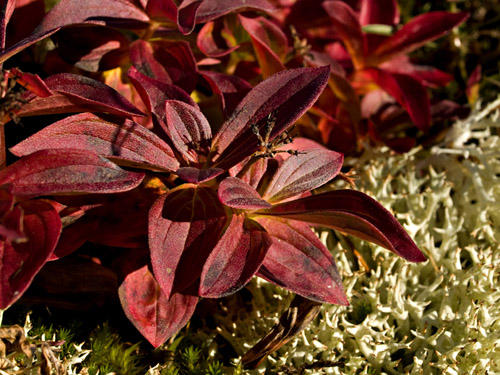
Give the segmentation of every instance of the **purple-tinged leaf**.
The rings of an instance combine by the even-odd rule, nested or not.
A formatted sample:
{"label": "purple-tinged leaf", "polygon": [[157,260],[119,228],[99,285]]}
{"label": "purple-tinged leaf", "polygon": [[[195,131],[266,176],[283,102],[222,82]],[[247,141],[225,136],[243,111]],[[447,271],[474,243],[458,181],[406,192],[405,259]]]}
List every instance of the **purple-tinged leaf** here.
{"label": "purple-tinged leaf", "polygon": [[29,73],[25,73],[16,68],[12,68],[9,74],[17,80],[15,81],[28,90],[34,93],[40,97],[47,97],[52,95],[53,93],[42,79],[37,75]]}
{"label": "purple-tinged leaf", "polygon": [[15,201],[15,197],[12,193],[10,186],[0,186],[0,238],[7,241],[16,242],[21,242],[27,240],[23,230],[23,214],[22,209],[18,206],[14,206]]}
{"label": "purple-tinged leaf", "polygon": [[210,180],[220,175],[226,171],[218,168],[212,168],[200,169],[192,167],[182,167],[175,171],[178,177],[185,181],[190,183],[197,184],[205,182]]}
{"label": "purple-tinged leaf", "polygon": [[257,209],[270,208],[271,204],[264,200],[254,188],[245,182],[235,177],[228,177],[219,184],[218,194],[219,200],[225,205],[232,208],[239,209],[253,210]]}
{"label": "purple-tinged leaf", "polygon": [[131,50],[131,59],[134,66],[143,74],[168,84],[172,84],[179,87],[188,93],[192,92],[196,85],[198,80],[196,60],[188,43],[184,41],[175,41],[159,40],[154,42],[136,41]]}
{"label": "purple-tinged leaf", "polygon": [[287,222],[262,218],[256,219],[266,230],[272,238],[272,244],[267,253],[262,266],[257,275],[269,281],[309,299],[323,303],[331,303],[341,305],[349,305],[348,301],[343,290],[342,282],[333,258],[328,250],[306,224],[298,222]]}
{"label": "purple-tinged leaf", "polygon": [[185,0],[180,6],[178,10],[178,20],[179,30],[184,34],[188,34],[193,31],[195,24],[208,22],[225,15],[233,12],[254,11],[258,11],[267,13],[271,13],[275,8],[266,0],[236,0],[230,1],[208,0]]}
{"label": "purple-tinged leaf", "polygon": [[379,45],[370,58],[370,64],[376,64],[388,60],[397,55],[406,54],[411,52],[428,42],[442,36],[458,25],[463,22],[469,17],[469,13],[465,12],[451,13],[443,11],[436,11],[419,15],[406,24],[394,34]]}
{"label": "purple-tinged leaf", "polygon": [[261,72],[264,79],[276,73],[285,69],[283,62],[285,57],[288,52],[288,41],[286,36],[280,28],[269,20],[263,17],[253,18],[249,18],[238,15],[238,18],[243,28],[249,33]]}
{"label": "purple-tinged leaf", "polygon": [[209,84],[213,92],[218,98],[221,104],[224,115],[226,119],[232,114],[237,105],[252,88],[252,86],[245,80],[234,75],[229,75],[221,73],[209,71],[201,71],[200,74]]}
{"label": "purple-tinged leaf", "polygon": [[232,217],[230,224],[211,253],[206,262],[202,271],[199,291],[199,295],[203,297],[218,298],[234,293],[246,285],[259,269],[263,261],[267,250],[271,244],[271,240],[269,236],[263,228],[252,220],[245,219],[245,214],[235,214]]}
{"label": "purple-tinged leaf", "polygon": [[304,68],[292,69],[280,72],[263,81],[250,91],[235,109],[231,118],[225,122],[215,137],[213,143],[212,151],[218,155],[213,166],[228,169],[245,159],[258,150],[260,143],[252,129],[252,124],[257,124],[264,135],[269,114],[274,114],[275,119],[270,138],[272,140],[289,128],[295,121],[311,107],[327,84],[330,71],[329,66],[319,68]]}
{"label": "purple-tinged leaf", "polygon": [[302,221],[309,223],[333,228],[379,245],[412,262],[422,262],[426,260],[422,253],[395,217],[374,199],[363,193],[352,190],[337,190],[303,198],[293,201],[275,205],[271,209],[259,211],[258,214],[280,218]]}
{"label": "purple-tinged leaf", "polygon": [[7,26],[16,6],[16,0],[3,0],[0,9],[0,51],[4,50],[6,43],[6,32]]}
{"label": "purple-tinged leaf", "polygon": [[294,198],[321,186],[329,181],[339,173],[343,162],[343,155],[337,152],[323,149],[313,149],[295,156],[288,157],[282,165],[278,169],[271,180],[263,196],[264,199],[273,204]]}
{"label": "purple-tinged leaf", "polygon": [[164,68],[153,56],[153,49],[150,43],[144,40],[140,39],[133,42],[130,46],[130,56],[132,63],[137,70],[142,74],[149,77],[168,84],[172,84],[172,80]]}
{"label": "purple-tinged leaf", "polygon": [[55,94],[48,97],[37,97],[30,92],[22,98],[29,101],[16,113],[19,117],[36,115],[86,111],[97,112],[106,112],[123,116],[143,116],[144,114],[140,111],[115,90],[108,86],[98,81],[80,75],[65,73],[50,76],[45,81],[46,86]]}
{"label": "purple-tinged leaf", "polygon": [[[272,167],[277,166],[276,159],[260,158],[251,165],[243,175],[238,177],[240,179],[255,189],[257,189],[263,178],[265,177],[272,176],[273,171],[277,169]],[[246,166],[248,160],[245,160],[240,163],[234,167],[229,170],[230,175],[234,177]]]}
{"label": "purple-tinged leaf", "polygon": [[431,120],[430,107],[430,101],[425,87],[417,80],[406,74],[391,74],[381,69],[373,68],[367,68],[358,73],[366,77],[374,82],[383,90],[389,94],[403,107],[407,110],[410,117],[416,126],[423,131],[429,130]]}
{"label": "purple-tinged leaf", "polygon": [[200,165],[204,163],[208,154],[212,137],[210,125],[204,115],[195,107],[180,101],[170,100],[165,101],[165,114],[166,130],[168,135],[174,146],[188,165]]}
{"label": "purple-tinged leaf", "polygon": [[336,32],[348,51],[355,67],[359,68],[364,67],[367,50],[366,39],[356,15],[351,7],[342,1],[334,0],[336,1],[325,1],[322,5],[330,17]]}
{"label": "purple-tinged leaf", "polygon": [[231,30],[228,28],[225,22],[218,22],[210,21],[203,25],[197,36],[197,46],[203,54],[209,57],[215,58],[224,56],[229,54],[241,46],[238,44],[234,44],[235,38],[232,34]]}
{"label": "purple-tinged leaf", "polygon": [[18,205],[24,211],[24,218],[23,222],[24,230],[28,241],[20,243],[13,243],[9,241],[0,240],[0,278],[2,287],[0,289],[0,309],[4,310],[21,297],[32,281],[35,276],[49,258],[55,247],[59,237],[61,229],[61,221],[57,212],[49,203],[40,200],[24,201]]}
{"label": "purple-tinged leaf", "polygon": [[48,126],[10,149],[11,152],[17,156],[25,156],[39,150],[50,149],[75,149],[86,150],[108,158],[120,165],[126,165],[161,171],[174,171],[180,166],[174,154],[169,145],[153,133],[141,125],[127,119],[113,119],[115,122],[108,122],[105,118],[89,113],[84,113],[68,117]]}
{"label": "purple-tinged leaf", "polygon": [[149,242],[151,253],[151,260],[155,277],[168,299],[174,293],[183,291],[197,280],[210,253],[218,241],[227,221],[225,210],[212,189],[200,185],[184,184],[166,194],[162,195],[152,206],[149,215]]}
{"label": "purple-tinged leaf", "polygon": [[35,33],[30,36],[0,52],[0,65],[5,61],[14,55],[26,48],[51,35],[58,31],[61,28],[56,28],[48,31]]}
{"label": "purple-tinged leaf", "polygon": [[162,290],[147,266],[145,266],[127,275],[119,288],[119,295],[121,304],[126,316],[144,337],[156,348],[163,344],[166,340],[172,336],[185,326],[193,314],[198,301],[198,297],[179,294],[173,294],[169,299]]}
{"label": "purple-tinged leaf", "polygon": [[369,0],[362,0],[359,17],[359,21],[361,25],[382,24],[391,26],[399,24],[400,20],[400,16],[397,1],[395,0],[379,0],[375,1]]}
{"label": "purple-tinged leaf", "polygon": [[113,26],[111,27],[134,28],[146,28],[149,24],[149,17],[140,9],[134,6],[132,2],[124,0],[108,0],[105,2],[98,0],[61,0],[45,17],[37,28],[35,32],[42,32],[65,26],[86,23]]}
{"label": "purple-tinged leaf", "polygon": [[45,195],[76,193],[115,193],[130,190],[138,186],[142,180],[145,174],[126,171],[120,168],[113,163],[91,152],[82,150],[60,150],[43,150],[35,152],[19,160],[0,172],[0,184],[12,184],[12,193],[17,196],[30,197]]}
{"label": "purple-tinged leaf", "polygon": [[157,118],[161,122],[165,123],[165,104],[166,100],[176,100],[184,102],[198,108],[197,104],[193,100],[187,93],[180,88],[149,77],[139,72],[135,67],[131,67],[127,74],[139,94],[146,105]]}
{"label": "purple-tinged leaf", "polygon": [[161,20],[165,18],[171,21],[176,22],[177,18],[177,6],[173,0],[149,0],[145,6],[147,14],[152,18]]}

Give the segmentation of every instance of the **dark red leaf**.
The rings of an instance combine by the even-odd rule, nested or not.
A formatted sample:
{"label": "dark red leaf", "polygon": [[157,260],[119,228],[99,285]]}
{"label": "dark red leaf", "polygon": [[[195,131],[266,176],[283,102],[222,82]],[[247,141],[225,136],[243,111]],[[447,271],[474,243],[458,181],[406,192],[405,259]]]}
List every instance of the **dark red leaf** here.
{"label": "dark red leaf", "polygon": [[361,5],[359,19],[360,25],[382,24],[391,26],[399,24],[400,20],[400,17],[397,0],[380,0],[374,1],[368,0],[360,1]]}
{"label": "dark red leaf", "polygon": [[168,84],[172,84],[179,87],[188,93],[192,92],[196,85],[198,80],[196,60],[188,43],[184,41],[177,41],[159,40],[154,42],[136,41],[131,51],[131,59],[135,67],[143,74]]}
{"label": "dark red leaf", "polygon": [[5,186],[0,186],[0,238],[7,241],[16,242],[22,242],[26,240],[26,237],[23,230],[23,210],[18,206],[14,206],[15,200],[15,196],[12,194],[11,187]]}
{"label": "dark red leaf", "polygon": [[219,239],[227,220],[226,214],[215,193],[212,189],[199,185],[185,184],[158,198],[151,208],[149,216],[149,242],[151,253],[151,260],[155,276],[168,299],[173,293],[183,291],[199,278],[207,258]]}
{"label": "dark red leaf", "polygon": [[329,181],[339,173],[343,162],[343,155],[334,151],[319,149],[312,149],[298,155],[289,157],[285,161],[278,169],[272,178],[263,196],[264,199],[273,204],[294,198],[321,186]]}
{"label": "dark red leaf", "polygon": [[377,244],[412,262],[422,262],[426,260],[424,256],[396,218],[379,203],[364,193],[352,190],[338,190],[302,198],[294,201],[274,205],[270,210],[263,210],[257,213],[275,217],[301,221],[324,226],[339,230]]}
{"label": "dark red leaf", "polygon": [[397,55],[410,53],[424,44],[441,36],[448,32],[454,27],[465,21],[470,15],[466,12],[451,13],[442,11],[436,11],[418,15],[406,24],[389,38],[379,45],[370,58],[370,64],[376,64],[388,60]]}
{"label": "dark red leaf", "polygon": [[165,18],[176,23],[177,17],[177,6],[173,0],[148,0],[147,2],[146,11],[149,16],[156,19],[161,19]]}
{"label": "dark red leaf", "polygon": [[241,46],[238,44],[234,44],[235,38],[232,34],[232,32],[227,26],[225,22],[210,21],[203,25],[203,26],[198,33],[197,38],[197,46],[203,54],[211,58],[221,57],[229,54]]}
{"label": "dark red leaf", "polygon": [[208,154],[212,137],[210,125],[202,112],[195,107],[180,101],[172,100],[165,101],[165,113],[166,131],[172,143],[184,160],[189,165],[202,165],[205,161]]}
{"label": "dark red leaf", "polygon": [[178,20],[179,30],[186,35],[192,32],[195,24],[208,22],[227,14],[234,12],[253,11],[258,11],[270,13],[275,9],[267,0],[236,0],[230,1],[208,0],[185,0],[180,6],[178,10]]}
{"label": "dark red leaf", "polygon": [[199,107],[197,105],[193,100],[185,91],[178,87],[149,77],[139,72],[135,67],[131,67],[127,74],[146,105],[157,118],[161,122],[165,123],[165,100],[176,100],[185,102],[197,108]]}
{"label": "dark red leaf", "polygon": [[108,0],[104,3],[99,0],[61,0],[45,17],[37,28],[37,32],[46,31],[65,26],[84,23],[91,23],[116,27],[135,28],[139,27],[142,28],[149,26],[149,17],[141,10],[134,6],[132,2],[124,0]]}
{"label": "dark red leaf", "polygon": [[270,140],[274,139],[288,128],[303,114],[312,106],[326,85],[330,71],[329,66],[319,68],[301,68],[288,70],[277,73],[259,84],[248,93],[234,111],[232,117],[223,124],[213,141],[212,151],[218,155],[213,166],[225,169],[230,168],[254,153],[260,146],[259,140],[252,131],[252,124],[257,124],[264,135],[269,114],[275,114],[276,119],[271,133]]}
{"label": "dark red leaf", "polygon": [[271,244],[271,240],[269,236],[263,228],[252,220],[245,219],[245,214],[235,214],[232,217],[230,224],[211,253],[206,262],[202,271],[199,292],[199,296],[214,298],[219,298],[236,292],[249,282],[258,270],[262,263],[267,250]]}
{"label": "dark red leaf", "polygon": [[273,74],[285,69],[283,62],[288,52],[288,41],[286,36],[278,26],[269,20],[263,17],[253,18],[249,18],[238,15],[242,27],[249,33],[261,72],[263,78],[267,78]]}
{"label": "dark red leaf", "polygon": [[367,49],[366,39],[358,19],[352,8],[344,2],[335,0],[336,1],[325,1],[322,5],[330,17],[336,32],[344,44],[350,55],[353,63],[356,67],[360,68],[364,66]]}
{"label": "dark red leaf", "polygon": [[252,88],[252,86],[245,80],[234,75],[229,75],[221,73],[209,71],[201,71],[200,74],[209,84],[214,94],[217,96],[220,101],[224,115],[226,119],[232,114],[237,105]]}
{"label": "dark red leaf", "polygon": [[235,177],[228,177],[219,184],[218,194],[219,200],[226,206],[237,209],[245,209],[250,210],[255,209],[270,208],[271,204],[264,200],[254,188],[240,179]]}
{"label": "dark red leaf", "polygon": [[144,266],[128,275],[119,287],[119,297],[124,311],[127,317],[144,337],[156,348],[163,344],[166,340],[183,328],[189,320],[194,312],[196,305],[198,301],[198,297],[179,294],[173,294],[169,299],[162,290],[147,266]]}
{"label": "dark red leaf", "polygon": [[0,52],[0,64],[1,64],[8,59],[19,52],[28,47],[49,36],[56,32],[61,28],[56,28],[49,31],[35,33],[19,42]]}
{"label": "dark red leaf", "polygon": [[192,167],[183,167],[175,171],[179,178],[180,178],[187,182],[197,184],[208,181],[220,175],[226,171],[218,168],[212,168],[200,169]]}
{"label": "dark red leaf", "polygon": [[180,166],[170,146],[153,133],[141,125],[137,124],[130,120],[114,119],[115,122],[109,122],[104,118],[88,113],[84,113],[68,117],[45,128],[10,149],[12,153],[18,156],[24,156],[43,149],[77,149],[90,151],[110,159],[121,165],[139,166],[143,168],[162,171],[174,171]]}
{"label": "dark red leaf", "polygon": [[267,253],[258,275],[280,286],[310,299],[324,303],[330,303],[342,305],[349,305],[348,300],[344,293],[341,279],[332,256],[328,250],[306,224],[298,222],[287,222],[260,218],[256,219],[272,237],[272,244]]}
{"label": "dark red leaf", "polygon": [[17,243],[11,243],[10,241],[0,240],[0,278],[2,287],[0,289],[0,309],[4,310],[21,297],[32,281],[35,276],[49,258],[55,247],[59,237],[61,229],[61,221],[57,212],[49,203],[40,200],[24,201],[18,205],[24,212],[24,218],[23,222],[24,230],[27,238],[27,242]]}
{"label": "dark red leaf", "polygon": [[108,86],[100,82],[84,76],[67,73],[62,73],[50,77],[45,80],[45,84],[55,94],[48,97],[35,97],[35,95],[30,93],[23,98],[30,102],[26,104],[16,113],[19,117],[26,116],[33,116],[43,114],[49,114],[86,111],[95,112],[106,112],[123,116],[143,116],[144,114],[140,111],[115,90]]}
{"label": "dark red leaf", "polygon": [[391,74],[381,69],[373,68],[366,68],[359,74],[367,77],[377,84],[383,90],[389,94],[403,107],[407,110],[410,117],[417,127],[424,131],[429,129],[431,120],[430,107],[430,101],[425,87],[420,82],[408,75],[395,73]]}
{"label": "dark red leaf", "polygon": [[12,183],[12,192],[17,196],[35,196],[74,193],[114,193],[126,191],[138,187],[145,174],[126,171],[120,168],[113,163],[93,153],[82,150],[73,150],[52,150],[41,150],[24,157],[0,172],[0,184]]}

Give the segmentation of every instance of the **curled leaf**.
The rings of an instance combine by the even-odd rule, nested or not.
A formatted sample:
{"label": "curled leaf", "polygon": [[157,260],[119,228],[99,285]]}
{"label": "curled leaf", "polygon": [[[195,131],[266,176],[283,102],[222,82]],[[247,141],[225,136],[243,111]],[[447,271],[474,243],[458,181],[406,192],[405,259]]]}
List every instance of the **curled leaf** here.
{"label": "curled leaf", "polygon": [[219,200],[225,205],[232,208],[241,209],[255,209],[270,208],[271,204],[264,200],[254,188],[245,182],[235,177],[228,177],[219,184],[218,194]]}

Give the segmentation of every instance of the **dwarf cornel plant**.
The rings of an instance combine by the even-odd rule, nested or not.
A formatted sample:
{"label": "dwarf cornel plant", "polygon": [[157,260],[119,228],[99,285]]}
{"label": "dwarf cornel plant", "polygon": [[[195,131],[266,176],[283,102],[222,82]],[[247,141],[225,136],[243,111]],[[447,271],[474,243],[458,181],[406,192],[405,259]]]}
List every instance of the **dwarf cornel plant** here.
{"label": "dwarf cornel plant", "polygon": [[[223,3],[218,1],[184,2],[178,7],[172,2],[141,2],[145,11],[126,1],[113,1],[106,6],[94,1],[80,2],[63,0],[45,17],[32,35],[2,50],[0,63],[36,42],[72,25],[85,24],[140,29],[139,38],[131,43],[126,77],[120,75],[111,88],[112,73],[102,82],[77,73],[59,72],[44,79],[12,67],[5,76],[28,88],[21,96],[22,106],[13,114],[5,113],[4,123],[13,117],[71,113],[9,149],[18,159],[0,171],[0,276],[1,280],[0,309],[8,308],[21,297],[47,262],[62,262],[86,242],[127,249],[114,253],[108,268],[94,261],[85,276],[97,279],[103,275],[117,285],[120,302],[128,319],[155,348],[161,345],[189,321],[200,298],[219,298],[239,291],[256,275],[317,303],[349,304],[333,256],[312,231],[311,226],[324,226],[371,241],[414,263],[426,259],[395,217],[368,195],[352,189],[315,191],[340,174],[344,156],[313,141],[291,136],[292,126],[316,103],[331,78],[331,66],[309,66],[270,71],[254,86],[239,77],[213,71],[198,71],[197,62],[187,42],[149,42],[152,33],[159,38],[169,25],[186,36],[199,24],[241,10],[271,11],[268,1]],[[220,107],[220,116],[211,117],[191,95],[199,80],[209,86]],[[5,27],[16,5],[12,1],[2,2],[4,11],[2,38],[5,47]],[[86,56],[78,66],[90,69],[92,57]],[[105,51],[96,48],[97,60],[101,62]],[[162,29],[154,18],[164,21]]]}

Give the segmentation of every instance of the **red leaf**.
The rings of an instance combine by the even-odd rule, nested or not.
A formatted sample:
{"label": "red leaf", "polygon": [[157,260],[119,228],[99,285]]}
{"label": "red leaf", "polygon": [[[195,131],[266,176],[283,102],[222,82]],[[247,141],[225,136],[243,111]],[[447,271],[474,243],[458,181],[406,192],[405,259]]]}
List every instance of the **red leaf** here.
{"label": "red leaf", "polygon": [[31,283],[35,276],[49,258],[55,247],[59,237],[61,229],[61,222],[58,213],[49,203],[39,200],[21,202],[19,205],[24,212],[24,231],[28,239],[25,243],[11,243],[10,241],[0,240],[0,278],[2,287],[0,289],[0,309],[4,310],[21,297],[21,296]]}
{"label": "red leaf", "polygon": [[198,301],[198,297],[179,294],[173,294],[169,300],[146,265],[128,275],[119,287],[119,296],[124,311],[127,317],[144,337],[156,348],[163,344],[166,340],[172,336],[185,326],[193,314]]}
{"label": "red leaf", "polygon": [[218,194],[219,200],[226,206],[237,209],[245,209],[249,210],[256,209],[270,208],[271,204],[264,200],[254,188],[245,182],[235,177],[228,177],[219,184]]}
{"label": "red leaf", "polygon": [[403,107],[407,110],[410,117],[417,127],[424,131],[429,129],[431,120],[430,107],[430,101],[425,87],[417,80],[405,74],[391,74],[383,70],[375,68],[366,68],[359,73],[365,76],[372,80],[383,90],[389,94]]}
{"label": "red leaf", "polygon": [[149,19],[145,13],[128,1],[124,0],[109,0],[104,3],[99,0],[62,0],[48,13],[32,35],[24,39],[0,53],[0,63],[29,46],[49,36],[65,26],[86,23],[121,27],[138,28],[143,28],[149,26]]}
{"label": "red leaf", "polygon": [[126,28],[143,28],[149,26],[149,17],[141,10],[134,6],[132,2],[124,0],[108,0],[104,3],[99,0],[61,0],[45,17],[37,28],[37,31],[46,31],[65,26],[84,23],[91,23],[95,24]]}
{"label": "red leaf", "polygon": [[3,240],[19,242],[25,241],[26,239],[23,229],[23,210],[18,206],[14,206],[15,200],[15,196],[12,194],[11,187],[7,186],[0,186],[0,236]]}
{"label": "red leaf", "polygon": [[209,256],[202,271],[199,292],[199,296],[214,298],[219,298],[234,293],[246,285],[257,272],[263,261],[267,250],[271,244],[271,239],[262,227],[256,223],[245,218],[244,214],[237,214],[235,213],[232,218],[230,224]]}
{"label": "red leaf", "polygon": [[297,200],[276,205],[270,209],[259,211],[258,214],[301,221],[324,226],[339,230],[377,244],[412,262],[421,262],[427,260],[401,225],[392,214],[376,201],[365,194],[354,190],[337,190],[302,198]]}
{"label": "red leaf", "polygon": [[135,67],[131,67],[127,74],[146,105],[157,118],[161,122],[165,122],[165,100],[176,100],[185,102],[197,108],[199,107],[197,105],[193,100],[185,91],[178,87],[149,77],[139,72]]}
{"label": "red leaf", "polygon": [[325,10],[326,10],[332,21],[335,31],[344,44],[350,55],[353,63],[358,68],[363,67],[367,51],[366,39],[356,15],[351,7],[345,3],[340,1],[325,1],[322,5]]}
{"label": "red leaf", "polygon": [[51,150],[41,150],[24,157],[0,172],[0,184],[12,183],[12,192],[17,196],[35,196],[74,193],[114,193],[126,191],[138,187],[145,174],[126,171],[120,168],[113,163],[93,153],[82,150]]}
{"label": "red leaf", "polygon": [[131,49],[131,59],[136,68],[143,74],[168,84],[172,84],[179,87],[188,93],[192,92],[196,85],[198,80],[197,66],[195,58],[189,44],[183,41],[175,41],[159,40],[151,43],[143,41],[137,41],[133,44],[137,47]]}
{"label": "red leaf", "polygon": [[252,124],[258,124],[262,134],[264,134],[269,113],[274,113],[276,118],[271,134],[270,140],[275,138],[289,127],[312,106],[326,85],[330,70],[328,66],[319,68],[301,68],[288,70],[277,73],[259,84],[248,93],[234,111],[232,117],[222,125],[213,142],[212,151],[219,154],[213,166],[227,170],[258,150],[260,144],[258,139],[252,131]]}
{"label": "red leaf", "polygon": [[213,92],[218,98],[221,104],[225,118],[228,118],[233,112],[237,105],[252,88],[252,86],[245,80],[234,75],[229,75],[221,73],[209,71],[201,71],[200,74],[209,84]]}
{"label": "red leaf", "polygon": [[380,0],[376,1],[366,0],[362,0],[359,17],[359,21],[361,25],[382,24],[391,26],[399,24],[400,16],[397,1],[395,0]]}
{"label": "red leaf", "polygon": [[5,46],[6,38],[6,32],[7,26],[16,6],[16,0],[3,0],[0,9],[0,51],[4,50]]}
{"label": "red leaf", "polygon": [[287,158],[273,176],[263,196],[264,199],[273,204],[279,202],[293,198],[321,186],[336,176],[342,167],[343,159],[343,155],[334,151],[319,149],[311,149],[304,153]]}
{"label": "red leaf", "polygon": [[376,64],[388,60],[397,55],[410,53],[428,42],[438,38],[448,32],[454,27],[465,21],[470,15],[466,12],[451,13],[442,11],[436,11],[418,15],[406,24],[394,34],[379,45],[370,58],[370,64]]}
{"label": "red leaf", "polygon": [[147,2],[146,11],[149,16],[153,18],[160,19],[165,18],[171,21],[176,22],[177,18],[177,6],[173,0],[148,0]]}
{"label": "red leaf", "polygon": [[257,220],[267,231],[271,236],[273,242],[267,253],[258,275],[282,287],[315,301],[344,305],[349,304],[343,290],[341,279],[332,256],[328,250],[306,224],[297,222],[284,222],[270,219],[258,218]]}
{"label": "red leaf", "polygon": [[204,115],[195,107],[180,101],[170,100],[165,101],[165,113],[166,131],[172,143],[187,164],[192,165],[201,166],[205,161],[209,151],[210,144],[212,137],[210,125]]}
{"label": "red leaf", "polygon": [[190,167],[182,167],[175,171],[179,178],[180,178],[187,182],[197,184],[208,181],[220,175],[226,171],[218,168],[211,168],[201,169]]}
{"label": "red leaf", "polygon": [[253,18],[248,18],[238,15],[238,17],[243,27],[250,35],[255,53],[260,67],[263,78],[267,78],[273,74],[285,69],[283,61],[288,51],[288,41],[286,36],[278,26],[267,19],[263,17]]}
{"label": "red leaf", "polygon": [[123,116],[143,116],[144,114],[140,111],[115,90],[108,86],[100,82],[84,76],[67,73],[63,73],[49,77],[45,80],[45,84],[55,94],[48,97],[36,97],[32,94],[24,96],[24,100],[29,100],[16,114],[21,117],[24,116],[33,116],[43,114],[49,114],[73,112],[87,111],[94,112],[106,112]]}
{"label": "red leaf", "polygon": [[114,119],[116,122],[108,122],[104,118],[88,113],[84,113],[68,117],[48,126],[10,149],[11,152],[17,156],[24,156],[43,149],[77,149],[90,151],[110,159],[121,165],[139,166],[143,168],[162,171],[175,171],[179,166],[171,147],[153,133],[144,127],[129,120]]}
{"label": "red leaf", "polygon": [[267,0],[236,0],[230,1],[208,0],[185,0],[180,6],[178,10],[178,20],[179,30],[184,34],[190,34],[194,29],[195,24],[204,23],[211,21],[222,16],[233,12],[254,11],[260,11],[268,13],[272,12],[274,8]]}
{"label": "red leaf", "polygon": [[42,79],[37,75],[29,73],[24,73],[20,71],[20,70],[16,68],[12,68],[10,71],[10,75],[16,78],[16,82],[18,83],[28,90],[40,97],[47,97],[52,95],[53,93]]}
{"label": "red leaf", "polygon": [[197,46],[203,54],[209,57],[221,57],[229,54],[241,46],[238,44],[234,44],[235,38],[232,34],[232,32],[227,26],[225,22],[216,22],[212,21],[205,23],[198,33],[197,40]]}
{"label": "red leaf", "polygon": [[226,214],[215,193],[212,189],[199,185],[185,184],[160,197],[152,206],[149,215],[149,241],[151,253],[151,260],[155,276],[168,298],[174,293],[183,291],[198,279],[207,258],[217,243],[227,220]]}

